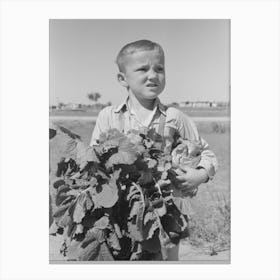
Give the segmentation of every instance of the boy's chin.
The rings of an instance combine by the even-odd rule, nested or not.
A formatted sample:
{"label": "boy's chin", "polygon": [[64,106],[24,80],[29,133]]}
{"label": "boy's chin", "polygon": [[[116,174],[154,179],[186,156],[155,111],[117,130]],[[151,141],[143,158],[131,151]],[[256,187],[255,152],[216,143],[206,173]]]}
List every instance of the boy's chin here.
{"label": "boy's chin", "polygon": [[142,94],[131,92],[131,93],[139,99],[149,100],[153,100],[157,98],[161,93],[162,92],[158,92],[148,91],[150,92],[140,93]]}
{"label": "boy's chin", "polygon": [[161,93],[162,92],[157,92],[150,91],[150,92],[145,93],[147,94],[143,94],[143,97],[147,99],[151,99],[152,100],[157,98]]}
{"label": "boy's chin", "polygon": [[154,95],[156,96],[146,96],[141,99],[146,100],[149,101],[147,100],[151,101],[155,101],[159,95]]}
{"label": "boy's chin", "polygon": [[149,95],[144,97],[144,99],[152,100],[156,99],[159,95],[159,94],[155,95]]}

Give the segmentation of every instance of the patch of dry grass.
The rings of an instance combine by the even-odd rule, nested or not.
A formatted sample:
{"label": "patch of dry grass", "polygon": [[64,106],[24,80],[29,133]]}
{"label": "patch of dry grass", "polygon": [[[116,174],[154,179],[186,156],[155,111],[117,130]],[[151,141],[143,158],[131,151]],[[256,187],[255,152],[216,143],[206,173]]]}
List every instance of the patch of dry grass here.
{"label": "patch of dry grass", "polygon": [[190,201],[191,209],[189,217],[190,240],[191,244],[202,249],[211,255],[221,251],[228,250],[230,247],[230,201],[229,194],[225,191],[217,190],[208,185],[204,186],[201,186],[200,193]]}

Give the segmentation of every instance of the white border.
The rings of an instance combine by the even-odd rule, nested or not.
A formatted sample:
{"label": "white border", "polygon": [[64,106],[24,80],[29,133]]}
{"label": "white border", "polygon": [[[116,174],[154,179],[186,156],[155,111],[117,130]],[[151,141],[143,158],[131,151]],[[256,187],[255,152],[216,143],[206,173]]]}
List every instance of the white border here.
{"label": "white border", "polygon": [[[1,166],[1,236],[0,253],[1,279],[147,279],[279,279],[279,235],[279,99],[279,1],[192,1],[64,1],[1,1],[1,95]],[[51,18],[231,18],[232,66],[232,93],[231,97],[232,115],[232,184],[231,188],[232,206],[232,256],[230,265],[49,265],[48,260],[48,129],[48,21]]]}

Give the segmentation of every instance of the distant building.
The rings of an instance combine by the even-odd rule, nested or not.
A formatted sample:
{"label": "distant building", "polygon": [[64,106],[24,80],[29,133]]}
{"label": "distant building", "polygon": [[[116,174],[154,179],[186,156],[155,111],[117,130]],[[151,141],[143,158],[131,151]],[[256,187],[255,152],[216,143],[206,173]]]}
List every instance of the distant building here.
{"label": "distant building", "polygon": [[205,101],[185,101],[183,102],[179,102],[178,105],[181,108],[211,108],[224,107],[228,107],[228,103],[227,102],[223,102]]}
{"label": "distant building", "polygon": [[69,104],[65,104],[62,106],[61,107],[62,110],[75,110],[79,108],[79,104],[71,103],[67,103]]}

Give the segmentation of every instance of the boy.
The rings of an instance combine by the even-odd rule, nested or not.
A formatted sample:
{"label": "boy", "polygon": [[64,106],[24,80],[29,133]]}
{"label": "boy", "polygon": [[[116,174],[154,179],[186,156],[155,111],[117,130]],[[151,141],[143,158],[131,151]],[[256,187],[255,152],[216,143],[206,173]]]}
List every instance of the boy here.
{"label": "boy", "polygon": [[209,150],[208,144],[199,135],[196,126],[185,114],[175,108],[166,108],[161,103],[158,97],[165,88],[165,77],[164,52],[162,48],[159,44],[146,40],[140,40],[128,44],[123,47],[118,54],[116,61],[119,71],[117,77],[120,84],[126,88],[128,92],[128,96],[124,102],[118,106],[110,106],[105,108],[99,113],[92,136],[90,145],[97,145],[100,134],[111,128],[117,128],[125,133],[132,129],[140,130],[144,128],[149,129],[153,129],[166,139],[172,139],[176,132],[181,138],[199,142],[202,147],[201,160],[196,168],[185,168],[178,172],[177,179],[181,181],[181,185],[184,192],[194,192],[202,182],[204,183],[213,178],[217,168],[217,163],[216,158],[213,152]]}

